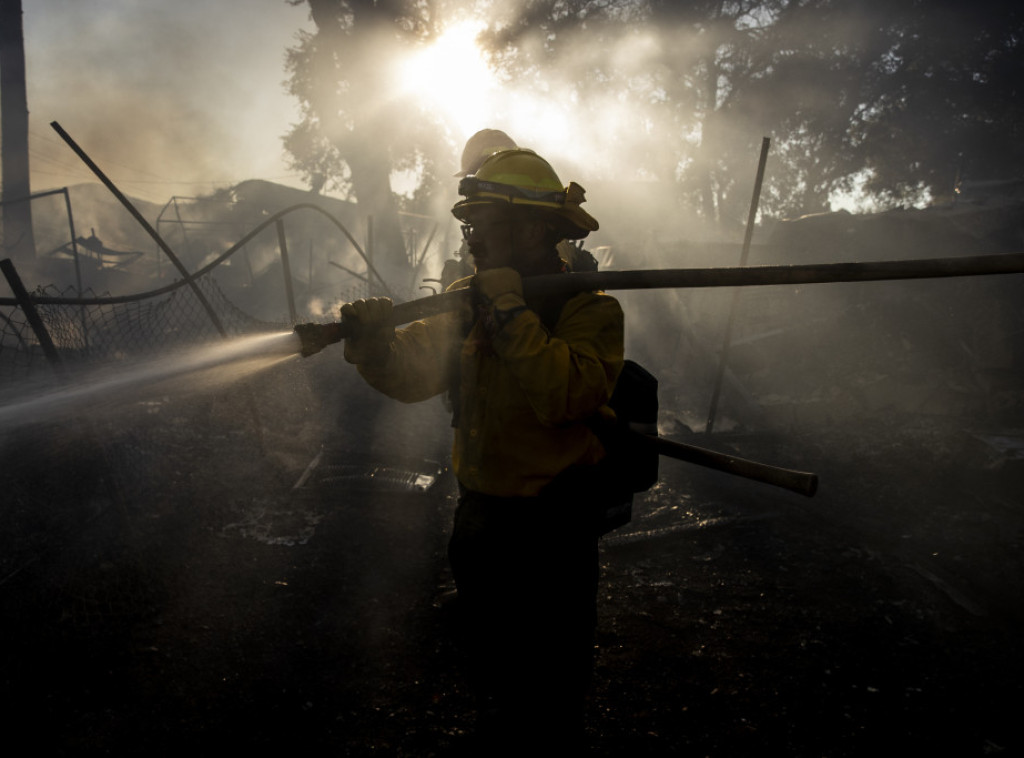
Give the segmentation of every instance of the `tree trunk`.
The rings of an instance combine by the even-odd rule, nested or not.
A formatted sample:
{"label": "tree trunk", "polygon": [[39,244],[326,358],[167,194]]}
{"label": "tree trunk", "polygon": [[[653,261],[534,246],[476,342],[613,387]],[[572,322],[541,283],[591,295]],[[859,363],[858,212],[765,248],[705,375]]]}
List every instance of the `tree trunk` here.
{"label": "tree trunk", "polygon": [[712,55],[707,58],[705,63],[706,75],[704,99],[705,116],[703,122],[701,141],[698,150],[698,159],[695,166],[700,189],[700,200],[701,214],[709,225],[715,225],[719,219],[715,198],[713,168],[717,146],[717,136],[714,132],[715,128],[717,99],[718,95],[718,72]]}
{"label": "tree trunk", "polygon": [[[360,141],[364,149],[348,154],[346,159],[351,171],[352,184],[359,207],[364,208],[367,215],[373,217],[374,262],[396,273],[410,268],[399,223],[397,204],[390,185],[390,165],[386,145],[376,144],[379,140]],[[351,139],[360,140],[361,134],[355,134]]]}
{"label": "tree trunk", "polygon": [[[388,54],[387,40],[393,38],[392,23],[385,10],[366,2],[354,5],[353,29],[348,33],[340,26],[338,0],[309,0],[312,16],[320,39],[314,72],[317,82],[311,102],[324,134],[335,145],[351,172],[351,181],[357,203],[367,217],[373,217],[374,264],[382,273],[394,276],[408,273],[411,269],[399,223],[397,202],[390,184],[391,162],[386,136],[393,131],[387,121],[393,116],[392,108],[381,100],[384,84],[375,80],[380,71],[369,63]],[[344,108],[352,117],[350,121],[339,116],[343,108],[336,83],[347,79],[349,88]]]}

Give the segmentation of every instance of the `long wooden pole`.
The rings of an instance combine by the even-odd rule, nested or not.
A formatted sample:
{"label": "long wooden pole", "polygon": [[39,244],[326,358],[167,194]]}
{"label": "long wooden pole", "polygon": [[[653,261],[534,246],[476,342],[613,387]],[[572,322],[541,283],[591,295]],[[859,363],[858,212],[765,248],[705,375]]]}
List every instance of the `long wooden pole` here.
{"label": "long wooden pole", "polygon": [[818,488],[818,476],[814,473],[785,468],[759,462],[685,443],[643,434],[631,434],[631,440],[633,444],[653,447],[661,455],[779,487],[809,497],[813,497]]}

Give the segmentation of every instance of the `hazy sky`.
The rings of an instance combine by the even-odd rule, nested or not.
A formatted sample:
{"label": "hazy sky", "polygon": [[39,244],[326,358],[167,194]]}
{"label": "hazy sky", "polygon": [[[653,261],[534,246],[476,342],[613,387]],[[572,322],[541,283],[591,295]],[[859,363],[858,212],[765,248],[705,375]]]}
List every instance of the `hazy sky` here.
{"label": "hazy sky", "polygon": [[281,137],[298,117],[295,101],[284,92],[284,55],[300,28],[312,29],[307,6],[295,7],[276,0],[23,0],[33,191],[95,180],[93,175],[48,124],[56,120],[124,192],[160,203],[175,195],[191,195],[256,177],[301,186],[284,161]]}

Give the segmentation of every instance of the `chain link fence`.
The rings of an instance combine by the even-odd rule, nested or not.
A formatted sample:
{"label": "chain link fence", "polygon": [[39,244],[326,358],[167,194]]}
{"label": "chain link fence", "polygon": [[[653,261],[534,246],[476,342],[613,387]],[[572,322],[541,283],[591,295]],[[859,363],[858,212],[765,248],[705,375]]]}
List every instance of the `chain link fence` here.
{"label": "chain link fence", "polygon": [[[90,291],[80,293],[73,287],[59,288],[53,285],[37,288],[32,297],[45,328],[63,361],[76,364],[105,364],[217,339],[221,336],[195,295],[184,287],[156,297],[127,298],[122,302],[113,302]],[[39,340],[21,307],[16,305],[0,305],[0,386],[31,379],[51,370]],[[286,324],[267,322],[250,316],[234,305],[211,276],[199,278],[196,283],[217,314],[228,335],[233,336],[288,328]]]}

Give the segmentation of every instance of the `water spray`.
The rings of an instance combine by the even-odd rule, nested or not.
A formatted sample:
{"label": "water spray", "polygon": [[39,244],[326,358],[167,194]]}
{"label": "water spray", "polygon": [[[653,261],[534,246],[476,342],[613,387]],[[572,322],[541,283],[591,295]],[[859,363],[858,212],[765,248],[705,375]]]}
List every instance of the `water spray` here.
{"label": "water spray", "polygon": [[68,372],[68,380],[74,385],[62,387],[0,406],[0,430],[11,431],[21,426],[107,409],[114,403],[122,405],[126,402],[151,396],[173,380],[188,377],[193,388],[200,384],[214,385],[236,380],[281,363],[299,354],[301,345],[292,332],[278,332],[245,337],[166,354],[154,359],[127,366],[118,366],[116,375],[98,372],[76,381]]}

